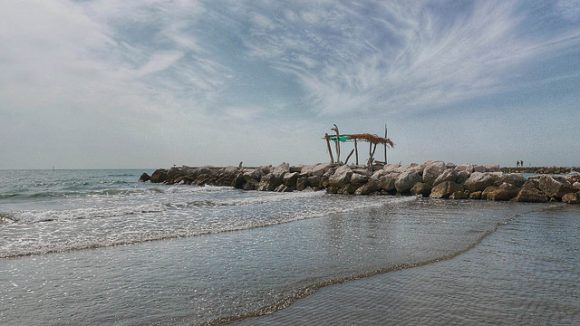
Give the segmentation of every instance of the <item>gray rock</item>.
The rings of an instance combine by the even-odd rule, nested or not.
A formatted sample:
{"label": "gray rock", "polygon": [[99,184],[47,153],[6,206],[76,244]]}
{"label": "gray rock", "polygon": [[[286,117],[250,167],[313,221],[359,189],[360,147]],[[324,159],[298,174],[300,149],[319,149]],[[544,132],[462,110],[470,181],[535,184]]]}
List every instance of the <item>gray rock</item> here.
{"label": "gray rock", "polygon": [[471,173],[465,170],[460,170],[462,171],[456,171],[457,174],[456,183],[463,184],[471,175]]}
{"label": "gray rock", "polygon": [[139,181],[140,182],[145,182],[150,180],[152,178],[146,173],[144,173],[140,176]]}
{"label": "gray rock", "polygon": [[356,189],[355,194],[360,195],[369,195],[374,193],[378,190],[378,186],[376,181],[371,179],[365,184]]}
{"label": "gray rock", "polygon": [[576,182],[573,184],[573,188],[576,190],[580,191],[580,182]]}
{"label": "gray rock", "polygon": [[158,169],[154,171],[150,178],[150,182],[155,183],[160,183],[165,182],[168,178],[168,170],[164,169]]}
{"label": "gray rock", "polygon": [[433,185],[436,185],[443,182],[448,181],[456,182],[458,174],[457,173],[453,168],[447,168],[446,170],[441,173],[433,183]]}
{"label": "gray rock", "polygon": [[364,175],[357,173],[353,173],[350,180],[350,183],[356,186],[359,186],[365,184],[370,179],[365,175]]}
{"label": "gray rock", "polygon": [[301,191],[305,190],[308,186],[309,185],[307,176],[299,176],[299,177],[296,182],[296,190]]}
{"label": "gray rock", "polygon": [[455,167],[455,171],[457,172],[461,171],[465,171],[471,174],[472,173],[474,172],[474,168],[473,165],[469,164],[460,164]]}
{"label": "gray rock", "polygon": [[418,182],[412,187],[411,192],[412,194],[417,195],[421,195],[425,197],[429,196],[429,195],[431,191],[431,186],[427,184],[422,182]]}
{"label": "gray rock", "polygon": [[502,183],[506,183],[511,184],[517,187],[522,187],[525,182],[525,179],[521,173],[507,173],[502,175],[501,176],[497,182],[496,183],[497,185],[501,185]]}
{"label": "gray rock", "polygon": [[474,165],[473,168],[473,172],[479,172],[484,173],[482,172],[487,172],[486,169],[486,167],[482,165]]}
{"label": "gray rock", "polygon": [[301,172],[303,174],[307,174],[312,175],[321,176],[326,172],[332,168],[332,164],[318,164],[314,165],[306,166],[302,167]]}
{"label": "gray rock", "polygon": [[433,185],[436,179],[445,171],[446,167],[444,162],[440,161],[435,161],[437,162],[433,162],[426,164],[422,174],[423,182],[424,183],[428,185]]}
{"label": "gray rock", "polygon": [[534,180],[528,180],[522,187],[518,194],[514,199],[515,201],[520,202],[543,203],[547,202],[549,198],[539,188],[538,181]]}
{"label": "gray rock", "polygon": [[329,177],[328,181],[330,187],[341,188],[349,184],[351,178],[353,174],[352,170],[348,167],[348,166],[344,165],[336,169],[333,175]]}
{"label": "gray rock", "polygon": [[494,184],[496,178],[489,173],[473,172],[467,180],[465,181],[464,186],[469,192],[483,191],[488,187]]}
{"label": "gray rock", "polygon": [[400,164],[388,164],[383,167],[383,170],[387,173],[395,172],[401,167]]}
{"label": "gray rock", "polygon": [[297,172],[291,172],[289,173],[285,173],[282,178],[283,184],[290,188],[296,188],[296,183],[298,179],[299,175],[299,173]]}
{"label": "gray rock", "polygon": [[485,166],[484,164],[485,172],[499,172],[500,170],[500,166],[496,164],[486,164]]}
{"label": "gray rock", "polygon": [[569,182],[563,178],[557,178],[550,176],[539,176],[538,181],[539,189],[545,193],[548,197],[560,200],[565,194],[575,192],[575,190]]}
{"label": "gray rock", "polygon": [[398,192],[402,194],[404,193],[408,193],[415,184],[422,181],[422,178],[420,174],[416,172],[410,171],[406,172],[404,172],[399,175],[395,183],[395,187],[397,191]]}
{"label": "gray rock", "polygon": [[398,173],[390,173],[390,174],[382,176],[379,180],[379,185],[378,185],[381,190],[388,192],[393,192],[396,190],[395,183],[399,175]]}
{"label": "gray rock", "polygon": [[490,186],[485,189],[482,194],[482,198],[489,200],[496,201],[506,201],[510,200],[518,195],[518,194],[521,189],[511,184],[503,183],[499,186]]}
{"label": "gray rock", "polygon": [[454,182],[450,181],[447,181],[440,183],[432,188],[431,191],[430,197],[435,198],[447,198],[456,192],[463,191],[463,186]]}
{"label": "gray rock", "polygon": [[277,177],[282,177],[283,175],[284,174],[290,172],[290,167],[288,163],[283,163],[276,167],[275,167],[271,173],[275,175]]}
{"label": "gray rock", "polygon": [[272,173],[268,173],[262,177],[258,185],[257,190],[262,191],[274,191],[276,188],[282,184],[282,177],[279,175]]}

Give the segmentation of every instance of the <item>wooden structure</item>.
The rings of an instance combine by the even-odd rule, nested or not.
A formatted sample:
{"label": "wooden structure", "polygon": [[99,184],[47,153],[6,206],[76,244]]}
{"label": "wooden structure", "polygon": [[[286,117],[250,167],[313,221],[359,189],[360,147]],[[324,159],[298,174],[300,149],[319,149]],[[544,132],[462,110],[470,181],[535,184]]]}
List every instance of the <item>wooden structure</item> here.
{"label": "wooden structure", "polygon": [[[364,133],[352,134],[340,134],[339,128],[335,125],[331,130],[335,133],[330,135],[327,132],[324,137],[325,141],[326,141],[331,163],[346,164],[347,164],[354,152],[357,166],[359,163],[358,142],[369,142],[369,159],[367,163],[370,169],[372,166],[373,162],[375,162],[374,157],[376,149],[379,144],[382,144],[384,149],[384,162],[380,162],[386,164],[387,162],[387,147],[394,148],[394,142],[387,137],[387,127],[385,124],[385,137],[381,137],[375,134]],[[341,151],[341,143],[345,143],[348,142],[354,142],[354,147],[347,157],[344,163],[342,163],[340,159]],[[332,150],[331,142],[334,142],[336,154],[336,162]]]}

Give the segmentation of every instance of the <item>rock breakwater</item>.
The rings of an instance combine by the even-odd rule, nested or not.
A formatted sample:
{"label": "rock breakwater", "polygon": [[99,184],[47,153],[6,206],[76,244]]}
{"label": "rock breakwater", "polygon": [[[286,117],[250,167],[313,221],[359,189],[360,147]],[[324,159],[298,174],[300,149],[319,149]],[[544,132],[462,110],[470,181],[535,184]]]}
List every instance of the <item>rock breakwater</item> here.
{"label": "rock breakwater", "polygon": [[276,166],[244,167],[175,167],[168,169],[158,169],[150,176],[145,173],[141,176],[140,181],[149,181],[153,183],[226,186],[247,190],[286,192],[299,191],[312,191],[325,190],[329,193],[336,194],[373,195],[413,195],[436,198],[451,199],[478,199],[499,201],[537,202],[560,201],[577,205],[580,201],[580,174],[570,174],[565,176],[553,175],[534,176],[526,179],[523,174],[502,172],[498,165],[481,165],[465,164],[457,165],[440,161],[429,161],[422,164],[412,164],[405,166],[394,164],[388,164],[371,172],[366,167],[329,164],[322,164],[298,166],[291,166],[286,163]]}

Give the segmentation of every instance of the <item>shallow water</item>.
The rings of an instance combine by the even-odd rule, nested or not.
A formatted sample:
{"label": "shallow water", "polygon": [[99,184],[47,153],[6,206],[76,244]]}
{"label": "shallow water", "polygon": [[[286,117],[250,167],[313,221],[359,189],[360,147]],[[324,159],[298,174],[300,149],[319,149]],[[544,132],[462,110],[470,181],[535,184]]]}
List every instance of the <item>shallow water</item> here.
{"label": "shallow water", "polygon": [[[2,325],[107,324],[125,325],[158,323],[185,324],[232,320],[278,310],[292,304],[288,310],[281,310],[272,317],[300,306],[302,298],[322,287],[312,298],[332,287],[325,286],[402,268],[426,264],[422,267],[383,274],[390,275],[428,268],[437,260],[453,261],[475,251],[484,242],[532,215],[560,205],[532,205],[475,201],[445,201],[379,196],[368,197],[327,195],[323,193],[286,193],[243,192],[227,188],[152,185],[134,182],[141,171],[73,171],[67,176],[56,174],[45,176],[48,180],[57,179],[45,192],[51,196],[7,196],[0,200],[0,212],[9,217],[0,226],[0,297],[0,321]],[[550,237],[569,245],[569,232],[578,232],[578,224],[561,225],[554,223],[554,229],[569,228]],[[83,185],[72,196],[69,189],[55,189],[62,180],[76,179]],[[413,290],[426,296],[437,293],[438,288],[418,287]],[[507,275],[490,273],[489,283],[502,281]],[[410,300],[407,309],[417,309],[426,304]],[[32,186],[22,188],[21,193],[40,193]],[[34,172],[26,172],[22,180],[35,179]],[[111,182],[101,185],[99,180],[111,174]],[[543,236],[541,232],[524,234],[532,239]],[[486,264],[473,272],[486,273]],[[578,264],[578,254],[571,257],[571,263]],[[563,276],[575,280],[577,275],[568,273]],[[491,251],[486,258],[493,260],[496,255]],[[347,316],[340,320],[357,322]],[[522,271],[527,272],[533,267],[524,266]],[[1,193],[9,193],[4,185]]]}
{"label": "shallow water", "polygon": [[397,271],[322,289],[317,293],[296,303],[289,308],[267,316],[245,320],[239,324],[261,325],[282,324],[318,324],[347,325],[351,324],[402,325],[410,324],[449,325],[482,324],[509,325],[580,325],[580,243],[578,239],[580,228],[580,209],[568,206],[526,213],[514,219],[483,240],[481,244],[464,254],[453,259],[415,268]]}

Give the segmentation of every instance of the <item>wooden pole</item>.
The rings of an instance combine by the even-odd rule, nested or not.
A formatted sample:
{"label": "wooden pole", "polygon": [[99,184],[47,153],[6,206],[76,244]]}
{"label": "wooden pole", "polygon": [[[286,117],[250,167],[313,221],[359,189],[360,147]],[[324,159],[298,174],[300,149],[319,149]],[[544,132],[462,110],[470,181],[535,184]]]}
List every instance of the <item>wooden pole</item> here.
{"label": "wooden pole", "polygon": [[339,138],[340,140],[340,135],[339,130],[336,124],[334,124],[334,129],[336,133],[336,138],[335,143],[337,155],[337,163],[341,164],[340,163],[340,152],[341,154],[340,147],[340,143]]}
{"label": "wooden pole", "polygon": [[[387,164],[387,143],[385,143],[384,146],[384,163]],[[385,138],[386,140],[388,135],[387,132],[387,125],[385,122]]]}
{"label": "wooden pole", "polygon": [[351,151],[347,157],[344,163],[346,165],[347,165],[350,158],[354,152],[354,149],[352,150]]}
{"label": "wooden pole", "polygon": [[327,144],[327,148],[330,156],[331,165],[332,164],[334,163],[334,160],[330,143],[329,138],[329,136],[326,132],[325,135],[325,139]]}
{"label": "wooden pole", "polygon": [[358,167],[359,163],[359,158],[358,154],[357,141],[358,140],[354,139],[354,144],[355,154],[356,164]]}

